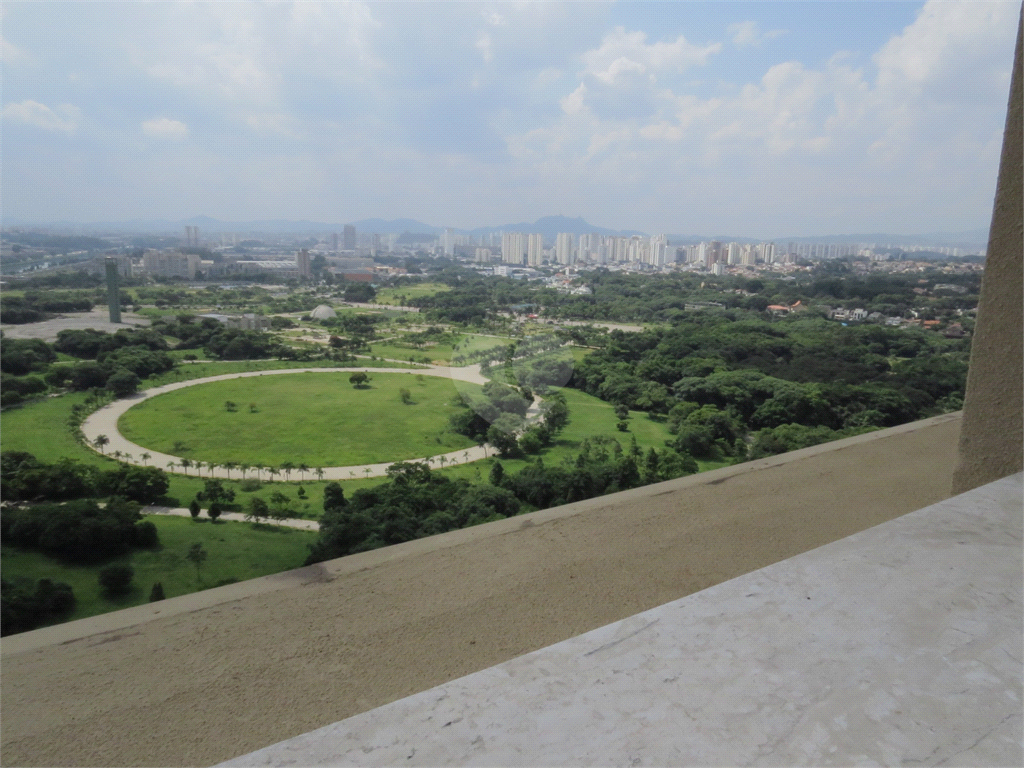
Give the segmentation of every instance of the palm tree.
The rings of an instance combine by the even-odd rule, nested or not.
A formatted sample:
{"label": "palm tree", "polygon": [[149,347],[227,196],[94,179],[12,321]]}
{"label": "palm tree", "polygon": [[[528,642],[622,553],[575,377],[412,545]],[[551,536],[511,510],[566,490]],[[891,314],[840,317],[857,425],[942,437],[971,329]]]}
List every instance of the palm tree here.
{"label": "palm tree", "polygon": [[112,456],[116,459],[114,460],[120,461],[122,454],[120,450],[115,450],[112,454]]}
{"label": "palm tree", "polygon": [[275,467],[271,466],[270,466],[266,468],[272,479],[279,474],[279,472]]}
{"label": "palm tree", "polygon": [[367,467],[363,469],[368,478],[369,477],[373,470],[369,467]]}
{"label": "palm tree", "polygon": [[469,458],[469,454],[468,450],[463,453],[463,458],[464,462],[468,462]]}
{"label": "palm tree", "polygon": [[132,462],[133,458],[133,454],[127,452],[123,454],[124,457],[126,462]]}
{"label": "palm tree", "polygon": [[169,470],[173,472],[173,467],[177,466],[177,462],[174,460],[170,460],[172,461],[168,461],[166,466]]}
{"label": "palm tree", "polygon": [[182,457],[179,462],[181,466],[185,471],[184,473],[188,476],[188,468],[193,465],[190,459]]}
{"label": "palm tree", "polygon": [[244,480],[246,476],[246,472],[251,469],[250,465],[242,462],[239,466],[239,470],[241,471],[243,480]]}
{"label": "palm tree", "polygon": [[288,480],[290,481],[290,475],[295,466],[291,461],[285,461],[280,466],[286,475]]}
{"label": "palm tree", "polygon": [[148,461],[148,460],[152,458],[151,454],[147,452],[144,452],[140,457],[144,465],[145,466]]}
{"label": "palm tree", "polygon": [[101,453],[105,453],[104,452],[103,448],[110,442],[108,437],[104,434],[100,434],[93,440],[93,445],[101,451]]}
{"label": "palm tree", "polygon": [[300,477],[303,482],[304,480],[304,476],[305,472],[310,470],[310,467],[304,463],[299,463],[298,469],[300,472]]}
{"label": "palm tree", "polygon": [[230,479],[230,474],[231,470],[237,466],[237,462],[230,461],[228,462],[224,462],[221,466],[226,470],[227,474],[227,478]]}
{"label": "palm tree", "polygon": [[447,462],[447,458],[443,455],[441,455],[436,458],[442,467],[442,469]]}
{"label": "palm tree", "polygon": [[317,474],[318,479],[322,481],[325,473],[323,468],[318,466],[315,470],[316,476]]}

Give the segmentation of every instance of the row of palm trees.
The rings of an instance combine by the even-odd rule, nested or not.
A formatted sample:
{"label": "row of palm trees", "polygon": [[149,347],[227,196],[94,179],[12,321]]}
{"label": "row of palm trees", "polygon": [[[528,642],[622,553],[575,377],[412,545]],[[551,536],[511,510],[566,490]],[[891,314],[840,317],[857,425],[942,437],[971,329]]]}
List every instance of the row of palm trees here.
{"label": "row of palm trees", "polygon": [[[256,479],[262,479],[259,473],[264,472],[273,480],[279,475],[284,474],[287,481],[291,481],[291,472],[298,471],[303,482],[307,472],[313,472],[321,482],[326,471],[321,467],[311,467],[305,463],[295,464],[291,462],[284,462],[278,467],[258,465],[228,461],[221,463],[211,461],[193,460],[184,457],[168,461],[166,466],[170,471],[179,466],[187,476],[189,468],[196,467],[197,477],[202,477],[203,468],[207,470],[208,476],[212,477],[215,469],[220,468],[225,470],[230,480],[232,470],[238,470],[244,480],[248,471],[256,472]],[[93,444],[102,454],[110,439],[106,435],[100,434],[93,440]],[[426,458],[427,465],[437,463],[443,468],[449,461],[454,465],[456,461],[448,459],[445,455]],[[116,450],[111,455],[114,460],[132,462],[134,458],[133,454]],[[153,457],[147,452],[140,455],[140,460],[144,466],[148,466],[148,461]],[[364,467],[363,472],[369,477],[373,470],[369,467]],[[464,451],[463,461],[469,461],[469,451]],[[355,470],[350,470],[349,474],[355,478]]]}
{"label": "row of palm trees", "polygon": [[208,476],[212,476],[214,470],[219,468],[225,470],[228,479],[231,479],[231,472],[236,470],[240,472],[242,479],[246,479],[247,473],[254,472],[257,479],[263,479],[260,473],[265,473],[272,481],[279,475],[284,475],[286,480],[290,481],[292,472],[297,471],[300,475],[300,479],[304,481],[306,473],[314,473],[321,481],[326,471],[321,467],[311,467],[305,463],[297,464],[289,462],[282,463],[279,467],[258,465],[230,461],[221,463],[210,461],[193,460],[184,457],[167,462],[167,468],[180,467],[187,476],[189,468],[196,467],[197,476],[202,477],[203,468],[207,470]]}

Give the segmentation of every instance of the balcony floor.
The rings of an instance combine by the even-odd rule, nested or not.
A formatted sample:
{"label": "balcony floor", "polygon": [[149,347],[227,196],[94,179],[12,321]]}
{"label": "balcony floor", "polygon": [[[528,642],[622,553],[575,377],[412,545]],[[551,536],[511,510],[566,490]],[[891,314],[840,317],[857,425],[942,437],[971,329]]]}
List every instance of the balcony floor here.
{"label": "balcony floor", "polygon": [[613,624],[229,762],[224,766],[345,765],[733,765],[960,765],[1019,766],[1024,764],[1022,745],[1022,475],[1018,474]]}

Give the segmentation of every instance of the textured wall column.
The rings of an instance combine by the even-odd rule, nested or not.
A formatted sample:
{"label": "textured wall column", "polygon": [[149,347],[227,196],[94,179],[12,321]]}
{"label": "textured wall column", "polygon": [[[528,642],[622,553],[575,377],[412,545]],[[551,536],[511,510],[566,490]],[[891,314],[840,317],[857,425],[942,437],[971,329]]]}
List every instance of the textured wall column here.
{"label": "textured wall column", "polygon": [[1024,463],[1024,421],[1021,416],[1024,391],[1022,340],[1024,333],[1024,199],[1022,195],[1024,131],[1022,127],[1022,33],[1024,14],[1023,8],[1018,31],[1007,118],[975,334],[973,339],[959,447],[959,462],[954,474],[952,492],[959,493],[1022,470]]}

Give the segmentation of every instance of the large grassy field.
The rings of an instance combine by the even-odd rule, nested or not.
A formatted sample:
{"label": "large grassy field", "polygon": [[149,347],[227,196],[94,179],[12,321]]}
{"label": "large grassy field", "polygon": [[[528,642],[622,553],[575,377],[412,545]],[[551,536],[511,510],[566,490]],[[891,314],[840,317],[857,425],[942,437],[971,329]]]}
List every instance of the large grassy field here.
{"label": "large grassy field", "polygon": [[[76,609],[68,620],[79,619],[147,602],[153,583],[161,581],[166,597],[182,595],[233,581],[240,581],[300,567],[308,554],[308,546],[317,538],[314,532],[265,525],[257,526],[248,523],[197,521],[186,518],[150,515],[145,518],[157,526],[161,544],[155,550],[140,550],[101,565],[89,566],[68,565],[39,553],[4,545],[0,554],[0,569],[5,580],[46,578],[71,584],[77,600]],[[134,569],[134,587],[129,594],[118,598],[108,598],[102,594],[98,581],[98,570],[111,564],[128,564]],[[198,573],[192,563],[184,557],[195,542],[200,542],[209,555]]]}
{"label": "large grassy field", "polygon": [[[148,448],[196,460],[277,466],[285,461],[312,466],[344,466],[415,458],[471,447],[471,440],[447,430],[449,418],[458,408],[449,403],[458,395],[452,382],[444,378],[395,374],[372,374],[369,388],[355,389],[349,382],[347,373],[308,373],[282,376],[253,377],[199,385],[151,398],[128,411],[121,419],[118,427],[125,437]],[[399,393],[402,388],[410,390],[413,404],[404,404]],[[237,403],[237,411],[227,411],[226,401]]]}
{"label": "large grassy field", "polygon": [[435,364],[449,365],[453,355],[465,355],[480,349],[486,349],[510,343],[512,339],[505,337],[496,337],[477,334],[465,334],[457,342],[458,349],[454,350],[452,345],[447,343],[429,343],[419,348],[411,344],[403,343],[400,337],[372,344],[371,354],[381,357],[402,360],[407,360],[411,357],[418,361],[428,358]]}
{"label": "large grassy field", "polygon": [[426,282],[413,285],[382,289],[377,292],[375,300],[378,304],[395,305],[402,305],[413,299],[430,296],[443,291],[451,290],[447,284]]}

